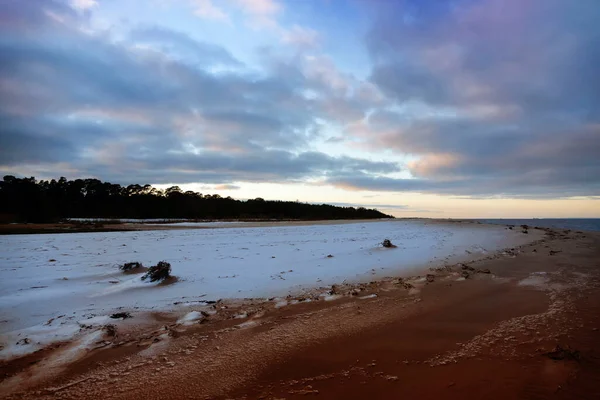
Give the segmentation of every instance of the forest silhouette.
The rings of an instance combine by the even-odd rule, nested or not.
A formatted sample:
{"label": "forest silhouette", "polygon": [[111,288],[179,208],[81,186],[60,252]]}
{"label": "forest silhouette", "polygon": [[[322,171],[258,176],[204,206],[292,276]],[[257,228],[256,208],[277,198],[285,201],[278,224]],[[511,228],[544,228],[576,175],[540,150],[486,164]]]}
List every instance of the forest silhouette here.
{"label": "forest silhouette", "polygon": [[218,220],[236,219],[247,220],[313,220],[394,218],[377,210],[360,207],[345,207],[323,204],[318,205],[291,201],[273,201],[260,198],[245,200],[236,200],[230,197],[222,197],[217,194],[203,194],[191,191],[182,191],[177,185],[163,190],[147,185],[134,184],[123,186],[95,179],[81,179],[69,180],[65,178],[37,181],[34,177],[20,178],[8,175],[0,183],[0,213],[2,222],[55,222],[69,218],[102,218],[107,219],[130,218],[148,219],[152,218]]}

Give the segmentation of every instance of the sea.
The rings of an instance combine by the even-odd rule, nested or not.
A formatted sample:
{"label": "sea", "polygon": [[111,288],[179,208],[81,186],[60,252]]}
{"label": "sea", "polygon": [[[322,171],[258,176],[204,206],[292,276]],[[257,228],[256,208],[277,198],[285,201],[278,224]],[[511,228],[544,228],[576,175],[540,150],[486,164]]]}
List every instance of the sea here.
{"label": "sea", "polygon": [[583,218],[552,219],[539,218],[541,219],[476,219],[483,223],[506,225],[523,225],[525,224],[533,227],[537,226],[547,228],[558,228],[582,231],[600,231],[600,218],[585,219]]}

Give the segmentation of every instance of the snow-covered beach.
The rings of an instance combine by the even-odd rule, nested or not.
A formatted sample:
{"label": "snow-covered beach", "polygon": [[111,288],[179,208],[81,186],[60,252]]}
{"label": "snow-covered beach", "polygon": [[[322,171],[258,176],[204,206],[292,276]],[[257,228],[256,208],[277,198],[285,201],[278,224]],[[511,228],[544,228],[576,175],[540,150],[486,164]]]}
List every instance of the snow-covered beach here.
{"label": "snow-covered beach", "polygon": [[[320,225],[163,230],[117,232],[0,236],[2,278],[0,285],[0,336],[3,347],[0,351],[0,360],[34,351],[52,341],[65,340],[77,334],[83,325],[101,327],[115,310],[169,311],[183,305],[229,298],[268,298],[295,295],[322,287],[324,292],[333,284],[345,282],[364,282],[387,276],[405,276],[419,274],[431,267],[480,258],[492,252],[530,242],[536,239],[536,233],[526,234],[499,226],[417,220],[391,220],[383,221]],[[166,286],[143,282],[138,274],[123,274],[117,265],[136,260],[148,266],[162,260],[170,262],[177,281]],[[379,243],[388,237],[398,248],[384,249]]]}

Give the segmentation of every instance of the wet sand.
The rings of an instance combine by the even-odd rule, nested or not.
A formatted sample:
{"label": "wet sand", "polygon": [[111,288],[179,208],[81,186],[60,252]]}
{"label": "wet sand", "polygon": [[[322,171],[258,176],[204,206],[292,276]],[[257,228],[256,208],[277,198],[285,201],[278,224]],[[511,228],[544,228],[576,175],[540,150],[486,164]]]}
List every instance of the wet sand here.
{"label": "wet sand", "polygon": [[68,343],[1,365],[0,392],[7,398],[206,399],[290,399],[311,397],[329,399],[445,398],[528,399],[547,398],[600,399],[600,233],[550,231],[543,240],[471,263],[452,265],[430,272],[430,276],[402,280],[391,278],[369,284],[334,287],[332,301],[320,300],[275,308],[273,302],[223,302],[212,305],[216,312],[201,323],[185,326],[175,323],[181,315],[158,313],[132,318],[129,327],[99,341],[95,350],[67,359],[73,352]]}

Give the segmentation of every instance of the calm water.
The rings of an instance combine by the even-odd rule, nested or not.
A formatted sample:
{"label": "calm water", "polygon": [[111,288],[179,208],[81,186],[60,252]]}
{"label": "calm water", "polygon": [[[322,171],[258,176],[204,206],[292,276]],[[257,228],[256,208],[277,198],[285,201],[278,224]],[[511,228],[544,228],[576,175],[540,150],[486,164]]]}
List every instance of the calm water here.
{"label": "calm water", "polygon": [[532,226],[536,226],[550,228],[560,228],[585,231],[600,231],[600,218],[588,219],[582,219],[575,218],[571,219],[478,219],[483,223],[487,223],[507,225],[521,225],[526,224]]}

